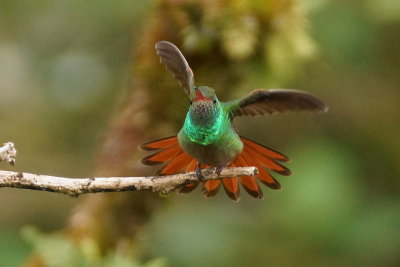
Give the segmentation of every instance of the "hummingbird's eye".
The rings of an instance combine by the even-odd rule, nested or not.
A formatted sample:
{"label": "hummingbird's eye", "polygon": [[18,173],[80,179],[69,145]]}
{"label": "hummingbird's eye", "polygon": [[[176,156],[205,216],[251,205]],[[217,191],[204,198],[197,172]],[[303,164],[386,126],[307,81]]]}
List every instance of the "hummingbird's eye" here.
{"label": "hummingbird's eye", "polygon": [[190,105],[192,105],[192,100],[190,100]]}
{"label": "hummingbird's eye", "polygon": [[214,98],[213,103],[216,104],[217,102],[216,98],[215,100]]}

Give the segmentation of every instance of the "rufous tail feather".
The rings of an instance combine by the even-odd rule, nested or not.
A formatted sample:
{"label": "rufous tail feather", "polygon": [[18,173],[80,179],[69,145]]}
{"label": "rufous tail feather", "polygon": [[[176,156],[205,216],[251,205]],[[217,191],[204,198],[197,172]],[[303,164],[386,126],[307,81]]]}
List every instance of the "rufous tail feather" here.
{"label": "rufous tail feather", "polygon": [[[222,179],[222,183],[226,193],[227,193],[228,197],[232,199],[232,200],[239,201],[240,199],[239,179],[238,177],[234,177],[232,178],[226,178]],[[234,164],[230,164],[229,167],[235,167],[235,165]]]}
{"label": "rufous tail feather", "polygon": [[[221,182],[221,180],[219,179],[217,180],[208,180],[203,182],[202,192],[206,198],[214,197],[218,192],[220,188]],[[204,164],[204,168],[208,168],[211,166],[205,165]]]}
{"label": "rufous tail feather", "polygon": [[[228,196],[237,202],[240,198],[240,194],[239,181],[248,194],[255,198],[263,199],[263,193],[256,180],[256,177],[269,188],[276,189],[280,189],[280,183],[268,172],[271,171],[284,175],[290,175],[290,170],[277,161],[284,162],[290,161],[288,157],[274,150],[243,137],[240,137],[244,145],[242,153],[237,156],[235,160],[228,165],[228,167],[239,167],[254,166],[258,168],[259,172],[256,176],[245,176],[215,180],[208,180],[203,182],[202,190],[206,198],[215,196],[219,190],[222,184]],[[165,175],[186,172],[191,172],[195,170],[197,165],[197,160],[184,152],[178,142],[177,135],[149,142],[147,142],[139,147],[145,150],[156,151],[155,153],[144,158],[141,162],[147,165],[152,165],[164,163],[164,166],[157,172],[161,175]],[[197,187],[199,183],[191,183],[183,186],[179,189],[179,193],[188,193],[192,191]],[[211,166],[201,165],[202,170]]]}
{"label": "rufous tail feather", "polygon": [[[187,184],[181,187],[178,192],[181,193],[189,193],[193,191],[197,187],[199,183],[197,182],[198,183],[193,183]],[[195,171],[197,164],[197,160],[193,159],[192,160],[187,167],[185,172],[190,172]]]}
{"label": "rufous tail feather", "polygon": [[[263,193],[254,176],[241,176],[240,179],[243,186],[247,193],[251,195],[252,197],[262,199],[263,197]],[[245,159],[244,159],[242,154],[239,154],[235,162],[237,162],[237,165],[231,165],[232,167],[241,166],[250,166]]]}

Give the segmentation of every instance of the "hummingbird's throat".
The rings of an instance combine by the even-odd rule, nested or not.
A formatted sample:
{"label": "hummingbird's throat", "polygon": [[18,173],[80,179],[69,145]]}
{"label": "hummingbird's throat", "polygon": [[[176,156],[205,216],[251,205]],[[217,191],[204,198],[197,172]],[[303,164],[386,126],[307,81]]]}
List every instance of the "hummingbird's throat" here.
{"label": "hummingbird's throat", "polygon": [[226,120],[224,120],[224,116],[221,108],[213,104],[206,103],[210,101],[200,101],[196,103],[194,102],[189,111],[186,117],[184,125],[184,131],[185,133],[191,141],[204,145],[208,145],[214,143],[220,139],[226,125]]}
{"label": "hummingbird's throat", "polygon": [[191,117],[194,122],[198,124],[205,125],[212,124],[215,119],[219,114],[219,109],[214,106],[214,104],[213,104],[208,101],[196,101],[198,102],[193,102],[191,110]]}

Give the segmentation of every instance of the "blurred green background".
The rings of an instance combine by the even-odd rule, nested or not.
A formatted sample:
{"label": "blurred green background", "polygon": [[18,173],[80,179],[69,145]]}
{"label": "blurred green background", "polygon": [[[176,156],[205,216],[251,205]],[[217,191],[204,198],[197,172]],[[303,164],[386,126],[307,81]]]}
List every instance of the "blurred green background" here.
{"label": "blurred green background", "polygon": [[[396,0],[332,1],[298,0],[298,9],[307,19],[307,36],[298,35],[299,54],[304,56],[301,62],[293,61],[278,47],[270,58],[271,72],[257,69],[242,69],[251,76],[237,96],[257,87],[276,88],[295,88],[314,92],[329,104],[330,110],[325,115],[289,114],[237,120],[236,124],[241,134],[270,146],[290,156],[293,161],[288,165],[294,174],[289,177],[278,177],[283,187],[281,191],[264,190],[265,198],[259,202],[243,194],[241,202],[233,203],[222,192],[211,200],[205,200],[198,190],[189,195],[172,195],[164,200],[168,203],[154,215],[152,220],[140,234],[138,243],[145,255],[161,257],[171,266],[348,266],[358,264],[365,266],[400,266],[400,260],[400,86],[400,2]],[[155,1],[50,1],[8,0],[0,2],[0,142],[14,141],[18,151],[17,166],[11,167],[2,162],[1,169],[73,177],[83,177],[93,174],[93,161],[103,135],[132,78],[131,69],[135,64],[132,51],[141,43],[141,34]],[[17,266],[25,261],[32,249],[28,238],[20,232],[27,225],[32,225],[44,233],[64,228],[71,210],[82,200],[51,193],[1,188],[0,201],[0,266]],[[207,84],[203,76],[200,83]]]}

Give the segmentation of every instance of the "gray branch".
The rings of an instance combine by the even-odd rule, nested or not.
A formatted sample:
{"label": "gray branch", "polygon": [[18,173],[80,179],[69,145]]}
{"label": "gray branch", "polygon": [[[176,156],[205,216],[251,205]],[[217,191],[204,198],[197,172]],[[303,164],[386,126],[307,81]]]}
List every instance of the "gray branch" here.
{"label": "gray branch", "polygon": [[15,157],[17,152],[15,148],[14,143],[10,142],[6,143],[3,143],[5,144],[1,147],[0,148],[0,161],[6,161],[12,165],[16,164],[15,163]]}
{"label": "gray branch", "polygon": [[[158,192],[163,194],[167,194],[177,189],[182,185],[199,181],[195,172],[180,174],[160,176],[138,177],[106,177],[84,178],[68,178],[17,172],[5,171],[0,171],[0,187],[18,188],[54,192],[60,193],[72,196],[77,196],[88,193],[107,192],[134,191],[149,191]],[[255,175],[259,172],[256,167],[237,167],[233,168],[224,168],[219,176],[215,172],[214,168],[201,170],[206,180],[242,176],[251,176]]]}

